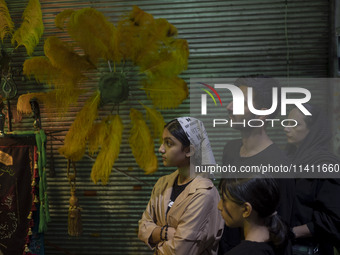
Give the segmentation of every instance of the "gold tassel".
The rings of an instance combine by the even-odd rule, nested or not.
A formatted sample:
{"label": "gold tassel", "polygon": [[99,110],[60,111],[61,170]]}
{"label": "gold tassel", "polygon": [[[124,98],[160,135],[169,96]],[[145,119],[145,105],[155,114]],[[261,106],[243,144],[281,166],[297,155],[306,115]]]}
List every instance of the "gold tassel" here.
{"label": "gold tassel", "polygon": [[71,191],[71,197],[69,201],[68,221],[68,234],[71,236],[80,236],[82,233],[81,211],[82,210],[79,206],[78,199],[75,195],[75,191]]}
{"label": "gold tassel", "polygon": [[64,144],[59,150],[60,154],[64,155],[67,158],[73,160],[71,161],[76,161],[80,160],[85,152],[86,148],[86,139],[88,134],[92,128],[93,123],[97,117],[98,112],[98,108],[100,101],[100,92],[96,91],[92,97],[88,99],[84,106],[81,110],[77,115],[75,120],[72,124],[70,128],[65,137]]}
{"label": "gold tassel", "polygon": [[94,183],[97,183],[100,179],[103,185],[106,185],[108,181],[114,164],[119,155],[120,149],[121,139],[122,141],[123,126],[122,121],[119,115],[110,116],[106,119],[106,123],[105,138],[102,144],[101,149],[92,168],[91,174],[91,178]]}
{"label": "gold tassel", "polygon": [[39,200],[36,194],[34,198],[34,203],[39,203]]}
{"label": "gold tassel", "polygon": [[2,41],[6,36],[7,35],[11,35],[13,31],[14,28],[14,24],[12,20],[8,9],[5,1],[4,0],[0,0],[0,37]]}
{"label": "gold tassel", "polygon": [[32,219],[32,211],[31,211],[28,216],[27,219]]}
{"label": "gold tassel", "polygon": [[143,105],[146,110],[146,116],[147,118],[150,122],[153,132],[152,131],[153,137],[154,139],[158,138],[160,142],[162,141],[162,137],[165,124],[166,124],[161,113],[155,109],[150,108],[145,105]]}
{"label": "gold tassel", "polygon": [[27,244],[25,244],[24,252],[29,253],[27,252],[31,252],[30,249],[29,249]]}
{"label": "gold tassel", "polygon": [[148,98],[152,100],[153,105],[161,109],[165,109],[174,108],[178,107],[188,96],[188,88],[186,83],[183,79],[176,77],[170,78],[172,79],[161,77],[156,79],[144,80],[144,86],[143,90],[145,90]]}
{"label": "gold tassel", "polygon": [[32,235],[32,231],[31,228],[29,228],[28,235]]}
{"label": "gold tassel", "polygon": [[131,108],[130,112],[130,116],[132,125],[130,132],[129,142],[132,152],[137,163],[146,173],[146,174],[150,174],[156,171],[158,166],[157,158],[155,154],[154,147],[154,143],[151,137],[150,132],[143,118],[142,113],[135,109]]}
{"label": "gold tassel", "polygon": [[19,28],[15,32],[12,38],[12,44],[17,43],[17,47],[24,45],[26,49],[27,54],[31,56],[35,47],[38,43],[43,33],[44,27],[42,18],[42,14],[39,0],[29,0],[28,4],[23,14],[23,22]]}

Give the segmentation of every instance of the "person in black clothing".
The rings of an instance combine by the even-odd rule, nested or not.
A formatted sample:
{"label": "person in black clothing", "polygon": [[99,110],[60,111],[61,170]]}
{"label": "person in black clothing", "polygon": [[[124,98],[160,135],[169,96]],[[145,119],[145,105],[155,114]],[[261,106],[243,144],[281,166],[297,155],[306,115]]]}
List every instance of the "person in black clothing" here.
{"label": "person in black clothing", "polygon": [[218,207],[227,226],[232,228],[239,227],[243,229],[245,239],[238,245],[223,255],[270,255],[283,254],[288,238],[288,227],[281,219],[276,210],[278,206],[280,197],[277,183],[273,178],[261,178],[223,179],[220,183],[220,188],[222,197],[218,205]]}
{"label": "person in black clothing", "polygon": [[[305,179],[301,178],[296,180],[296,208],[293,219],[293,231],[296,239],[293,248],[293,254],[311,254],[330,255],[334,254],[333,250],[333,246],[339,246],[340,240],[340,179]],[[293,108],[289,114],[289,119],[295,119],[299,124],[295,127],[284,128],[288,140],[287,151],[288,155],[294,164],[308,167],[326,164],[327,165],[334,165],[340,163],[339,159],[329,151],[330,142],[332,137],[328,121],[325,114],[318,107],[304,103],[305,108],[313,115],[305,117],[299,109]]]}
{"label": "person in black clothing", "polygon": [[[288,158],[273,142],[267,134],[265,125],[261,127],[254,127],[239,125],[232,125],[241,132],[242,139],[233,140],[228,142],[224,148],[222,162],[224,166],[230,165],[235,166],[239,169],[242,166],[259,166],[263,164],[275,166],[286,165],[290,162]],[[233,115],[233,101],[227,107],[230,119],[235,123],[247,122],[251,119],[259,119],[265,121],[267,119],[273,119],[279,109],[268,116],[258,116],[250,112],[246,102],[251,99],[255,109],[270,109],[272,105],[272,91],[273,87],[281,87],[276,80],[267,76],[261,75],[253,75],[238,78],[235,83],[243,92],[245,101],[244,110],[244,115]],[[280,192],[279,206],[277,211],[284,221],[290,224],[291,222],[295,192],[294,180],[281,178],[275,180],[278,184]],[[222,255],[237,245],[244,238],[242,232],[236,228],[231,229],[226,226],[219,246],[219,255]],[[247,89],[252,86],[254,95],[252,99],[247,97]],[[290,254],[288,248],[286,254]]]}

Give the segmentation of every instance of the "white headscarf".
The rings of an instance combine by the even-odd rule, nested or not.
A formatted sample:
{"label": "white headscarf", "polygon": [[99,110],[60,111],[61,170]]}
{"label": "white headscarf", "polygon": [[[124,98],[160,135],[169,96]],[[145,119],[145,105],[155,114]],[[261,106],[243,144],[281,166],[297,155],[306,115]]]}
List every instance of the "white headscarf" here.
{"label": "white headscarf", "polygon": [[207,132],[202,121],[192,117],[181,117],[177,119],[178,121],[185,132],[190,142],[194,146],[195,152],[195,157],[201,165],[214,165],[216,164],[214,156],[211,147],[208,137]]}

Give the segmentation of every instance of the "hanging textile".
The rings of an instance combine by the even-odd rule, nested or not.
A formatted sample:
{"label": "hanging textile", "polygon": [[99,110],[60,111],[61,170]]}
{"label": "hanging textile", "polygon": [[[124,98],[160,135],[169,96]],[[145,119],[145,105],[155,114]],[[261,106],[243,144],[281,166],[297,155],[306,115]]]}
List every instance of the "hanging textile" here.
{"label": "hanging textile", "polygon": [[[43,157],[44,152],[46,136],[39,131],[34,133],[33,132],[23,135],[16,135],[0,137],[0,251],[5,255],[20,254],[33,254],[44,255],[43,237],[43,233],[39,233],[41,218],[43,213],[43,228],[45,231],[47,221],[49,221],[48,206],[48,202],[46,192],[46,174],[44,174],[46,162],[46,155]],[[39,133],[40,140],[36,137],[35,133]],[[40,141],[40,145],[36,146],[36,141]],[[39,166],[42,166],[40,171]]]}

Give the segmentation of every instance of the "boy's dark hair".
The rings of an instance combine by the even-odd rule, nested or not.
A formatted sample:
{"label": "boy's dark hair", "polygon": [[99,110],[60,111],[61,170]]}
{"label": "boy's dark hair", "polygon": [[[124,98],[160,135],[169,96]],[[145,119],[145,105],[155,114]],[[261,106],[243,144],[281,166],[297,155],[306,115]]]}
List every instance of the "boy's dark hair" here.
{"label": "boy's dark hair", "polygon": [[268,116],[269,119],[274,118],[280,110],[281,105],[280,86],[279,82],[272,77],[261,74],[254,75],[240,76],[235,82],[235,86],[243,86],[252,87],[254,92],[253,95],[253,99],[254,107],[259,110],[262,108],[270,109],[272,105],[272,88],[277,86],[278,90],[278,104],[276,109],[273,113]]}

